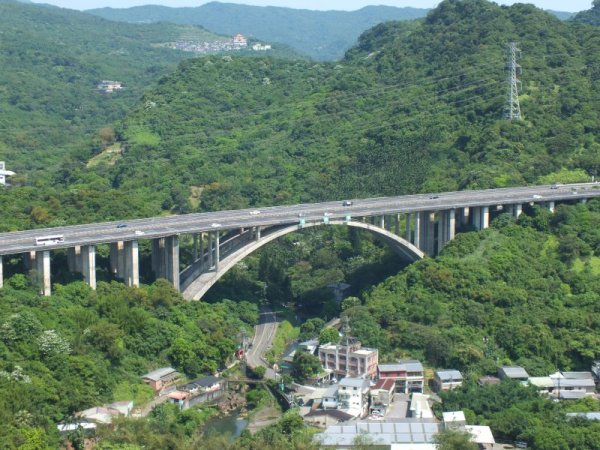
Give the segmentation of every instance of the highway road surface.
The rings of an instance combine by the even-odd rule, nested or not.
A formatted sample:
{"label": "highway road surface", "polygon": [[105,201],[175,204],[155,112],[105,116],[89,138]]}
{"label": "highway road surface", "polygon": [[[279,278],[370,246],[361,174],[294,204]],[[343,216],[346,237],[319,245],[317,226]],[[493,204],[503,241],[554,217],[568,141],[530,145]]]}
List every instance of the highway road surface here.
{"label": "highway road surface", "polygon": [[[0,233],[0,255],[21,253],[42,249],[65,248],[82,245],[155,238],[173,235],[259,226],[286,225],[297,223],[301,220],[310,221],[323,221],[324,217],[336,219],[422,211],[436,211],[464,207],[502,205],[522,203],[585,199],[600,196],[600,183],[580,183],[553,187],[549,185],[470,191],[461,191],[339,201],[203,213],[99,223],[4,233]],[[36,245],[36,238],[60,234],[64,238],[63,242],[45,246]]]}
{"label": "highway road surface", "polygon": [[246,354],[247,365],[251,368],[262,366],[266,368],[265,379],[276,379],[276,373],[268,364],[264,358],[265,353],[270,349],[275,336],[278,325],[275,313],[269,310],[264,310],[261,312],[259,324],[255,326],[255,333],[251,345]]}

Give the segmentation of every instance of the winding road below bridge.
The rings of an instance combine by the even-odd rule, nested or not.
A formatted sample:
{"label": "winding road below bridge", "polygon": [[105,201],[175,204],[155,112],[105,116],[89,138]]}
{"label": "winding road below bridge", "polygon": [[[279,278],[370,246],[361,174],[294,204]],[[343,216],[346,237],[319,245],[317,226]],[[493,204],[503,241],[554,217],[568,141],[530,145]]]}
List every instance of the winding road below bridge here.
{"label": "winding road below bridge", "polygon": [[251,368],[262,366],[266,368],[265,379],[277,379],[277,374],[264,359],[264,354],[269,350],[275,337],[278,325],[275,312],[265,308],[261,311],[259,324],[255,326],[255,332],[251,346],[248,351],[246,357],[247,365]]}

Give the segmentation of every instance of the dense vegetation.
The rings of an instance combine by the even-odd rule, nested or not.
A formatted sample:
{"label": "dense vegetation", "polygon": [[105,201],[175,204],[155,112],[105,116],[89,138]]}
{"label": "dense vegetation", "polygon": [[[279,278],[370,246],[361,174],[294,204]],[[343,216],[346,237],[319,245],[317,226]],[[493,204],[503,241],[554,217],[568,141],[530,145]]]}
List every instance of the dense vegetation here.
{"label": "dense vegetation", "polygon": [[356,11],[316,11],[277,7],[262,7],[229,3],[210,2],[197,7],[179,8],[151,5],[122,9],[104,8],[85,11],[110,20],[126,21],[133,23],[143,23],[163,21],[181,24],[199,25],[213,32],[232,35],[238,33],[275,43],[287,44],[300,53],[319,61],[336,60],[342,57],[345,51],[353,45],[360,33],[381,22],[393,20],[408,20],[424,17],[428,10],[417,8],[400,8],[384,6],[369,6]]}
{"label": "dense vegetation", "polygon": [[[0,41],[0,158],[19,174],[18,182],[34,184],[38,177],[47,177],[48,169],[55,169],[66,157],[86,159],[110,139],[109,130],[99,131],[123,116],[139,99],[142,92],[162,75],[174,69],[177,63],[192,54],[158,47],[158,44],[174,41],[184,36],[210,40],[220,40],[224,38],[197,27],[165,24],[157,25],[133,25],[112,22],[78,12],[48,6],[26,5],[8,0],[0,0],[0,27],[2,34]],[[111,95],[104,95],[95,89],[100,80],[117,80],[122,82],[125,89]]]}
{"label": "dense vegetation", "polygon": [[56,448],[57,434],[55,423],[69,420],[76,411],[118,400],[135,400],[137,406],[142,406],[153,397],[153,391],[143,384],[140,376],[152,369],[170,364],[190,377],[213,373],[230,359],[238,343],[238,335],[245,327],[247,335],[258,318],[258,311],[255,305],[244,302],[223,301],[213,305],[200,302],[185,302],[165,280],[143,289],[129,289],[118,283],[100,283],[96,292],[79,282],[56,286],[51,298],[41,300],[23,275],[14,275],[0,292],[0,352],[2,362],[0,368],[0,414],[3,425],[0,429],[0,442],[8,448],[14,448],[41,434],[49,446]]}
{"label": "dense vegetation", "polygon": [[596,26],[600,26],[600,1],[594,0],[592,8],[589,10],[580,12],[572,19],[579,22],[590,24]]}
{"label": "dense vegetation", "polygon": [[386,358],[414,355],[435,367],[454,367],[476,375],[495,373],[497,364],[521,364],[534,376],[547,375],[557,370],[589,370],[593,360],[600,357],[600,337],[597,332],[600,322],[600,231],[597,225],[600,220],[600,204],[597,200],[588,205],[562,206],[553,214],[536,207],[516,222],[505,213],[495,219],[493,228],[477,233],[472,232],[462,233],[446,247],[440,257],[415,263],[397,275],[389,278],[366,294],[362,305],[350,307],[346,311],[352,318],[352,330],[365,344],[378,347]]}
{"label": "dense vegetation", "polygon": [[[528,5],[501,7],[483,0],[445,0],[421,22],[385,23],[367,31],[339,64],[216,56],[183,61],[176,71],[160,78],[182,55],[148,45],[167,38],[163,26],[125,26],[58,9],[0,1],[1,49],[0,108],[3,131],[0,154],[19,174],[12,189],[0,189],[1,229],[5,230],[154,215],[343,198],[585,180],[598,173],[600,162],[600,35],[597,27],[562,21]],[[460,234],[438,258],[425,260],[405,269],[396,257],[361,233],[344,229],[308,230],[281,240],[236,267],[208,296],[209,302],[187,304],[163,281],[136,290],[103,281],[95,293],[79,282],[55,286],[51,299],[37,297],[17,258],[5,258],[5,288],[0,291],[0,441],[10,447],[40,442],[38,448],[57,447],[56,422],[87,406],[132,397],[141,402],[148,396],[138,377],[150,368],[171,363],[190,376],[215,371],[233,352],[237,332],[256,321],[256,303],[264,298],[277,306],[295,304],[301,317],[329,318],[339,312],[327,284],[344,280],[352,286],[342,309],[351,317],[352,332],[367,345],[379,346],[382,358],[417,357],[432,366],[454,366],[471,377],[495,371],[496,363],[520,363],[535,375],[561,369],[588,369],[591,360],[599,357],[600,201],[560,206],[554,215],[540,208],[528,209],[518,222],[498,212],[490,230]],[[103,436],[105,448],[192,448],[210,443],[214,448],[289,448],[290,435],[298,448],[310,448],[308,435],[292,413],[277,425],[232,445],[217,438],[201,442],[197,431],[206,414],[161,408],[147,421],[127,421]],[[491,392],[504,406],[522,398],[532,426],[527,430],[506,423],[521,416],[495,416],[470,396],[469,388],[457,400],[506,438],[526,438],[539,449],[581,447],[559,407],[536,401],[526,393]],[[505,45],[517,40],[522,51],[522,122],[502,120],[505,89]],[[100,77],[123,80],[128,88],[112,98],[92,92]],[[539,423],[548,418],[564,435],[563,447],[552,447]],[[304,336],[317,336],[325,322],[315,319],[300,330]],[[188,242],[182,237],[182,261],[186,260]],[[118,147],[115,157],[98,159]],[[100,268],[106,256],[99,250]]]}

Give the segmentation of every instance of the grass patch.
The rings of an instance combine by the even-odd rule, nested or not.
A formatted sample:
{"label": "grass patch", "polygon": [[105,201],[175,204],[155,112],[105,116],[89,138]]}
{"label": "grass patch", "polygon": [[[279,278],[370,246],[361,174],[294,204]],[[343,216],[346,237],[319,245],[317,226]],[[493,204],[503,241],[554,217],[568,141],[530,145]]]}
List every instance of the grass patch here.
{"label": "grass patch", "polygon": [[94,167],[100,164],[104,164],[108,166],[114,165],[121,157],[121,143],[115,143],[107,148],[99,154],[90,159],[87,164],[87,167],[90,168]]}
{"label": "grass patch", "polygon": [[277,329],[276,335],[271,348],[265,355],[266,360],[271,364],[275,362],[277,357],[283,354],[286,346],[298,338],[300,329],[297,327],[293,327],[291,323],[286,320],[280,323]]}

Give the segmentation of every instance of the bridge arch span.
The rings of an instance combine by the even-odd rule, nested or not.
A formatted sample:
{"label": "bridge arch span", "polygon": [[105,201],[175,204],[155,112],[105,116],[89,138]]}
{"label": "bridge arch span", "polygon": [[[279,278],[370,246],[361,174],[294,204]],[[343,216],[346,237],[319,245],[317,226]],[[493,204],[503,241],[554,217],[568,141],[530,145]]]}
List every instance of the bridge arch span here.
{"label": "bridge arch span", "polygon": [[285,235],[304,229],[318,226],[331,225],[343,225],[363,229],[373,233],[379,239],[389,245],[392,250],[411,263],[423,258],[425,253],[408,241],[380,227],[366,223],[354,221],[331,220],[326,224],[322,222],[308,222],[301,227],[297,223],[283,228],[276,227],[264,230],[260,239],[248,242],[219,261],[218,269],[200,273],[192,282],[187,284],[182,294],[187,300],[198,300],[227,272],[246,257],[265,245]]}

